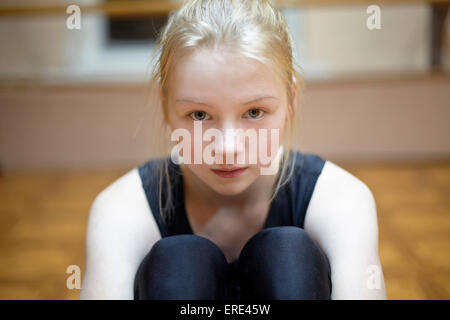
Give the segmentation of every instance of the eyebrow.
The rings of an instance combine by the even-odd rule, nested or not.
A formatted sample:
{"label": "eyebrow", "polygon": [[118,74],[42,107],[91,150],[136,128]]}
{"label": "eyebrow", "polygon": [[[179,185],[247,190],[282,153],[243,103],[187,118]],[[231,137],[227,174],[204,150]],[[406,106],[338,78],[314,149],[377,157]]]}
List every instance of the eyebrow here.
{"label": "eyebrow", "polygon": [[[257,102],[261,100],[268,99],[273,99],[278,100],[278,98],[273,96],[261,96],[246,102],[242,103],[242,105],[247,105],[251,103]],[[176,102],[185,102],[202,105],[206,106],[211,107],[211,106],[207,104],[194,99],[177,99]]]}

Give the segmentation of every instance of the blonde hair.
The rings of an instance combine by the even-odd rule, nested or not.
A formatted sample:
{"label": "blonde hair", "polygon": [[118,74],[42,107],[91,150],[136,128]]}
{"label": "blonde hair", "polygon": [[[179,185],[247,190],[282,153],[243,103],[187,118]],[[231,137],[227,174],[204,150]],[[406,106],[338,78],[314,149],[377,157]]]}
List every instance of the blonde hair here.
{"label": "blonde hair", "polygon": [[[292,145],[292,137],[294,129],[294,117],[298,102],[298,92],[304,85],[303,78],[295,67],[301,69],[294,60],[292,49],[292,39],[285,19],[281,12],[273,6],[270,0],[188,0],[183,2],[180,8],[169,15],[168,22],[158,35],[158,40],[153,53],[153,67],[150,82],[150,89],[154,91],[155,102],[161,107],[164,118],[160,129],[168,136],[167,89],[169,74],[176,58],[176,54],[183,49],[194,50],[198,48],[214,49],[220,46],[226,46],[243,56],[257,60],[267,65],[271,65],[279,78],[285,85],[288,104],[288,112],[286,128],[288,135],[284,134],[282,144],[284,153],[281,159],[282,164],[272,191],[271,202],[281,187],[289,181],[294,166],[287,172]],[[179,180],[169,175],[167,156],[160,167],[159,174],[159,207],[161,216],[166,222],[174,208],[172,198],[171,185]],[[166,202],[162,205],[163,178],[166,182]]]}

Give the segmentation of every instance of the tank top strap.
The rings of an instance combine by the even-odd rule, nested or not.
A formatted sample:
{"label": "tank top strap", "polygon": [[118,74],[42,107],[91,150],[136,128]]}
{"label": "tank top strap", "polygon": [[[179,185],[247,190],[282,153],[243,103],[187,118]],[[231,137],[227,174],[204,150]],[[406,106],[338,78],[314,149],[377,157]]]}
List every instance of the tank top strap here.
{"label": "tank top strap", "polygon": [[292,209],[291,213],[292,215],[292,225],[302,228],[304,227],[304,222],[307,210],[318,179],[326,162],[323,158],[316,154],[292,150],[292,155],[295,160],[291,183],[289,184],[288,189],[290,206]]}
{"label": "tank top strap", "polygon": [[[138,171],[141,178],[143,188],[147,198],[150,209],[157,224],[162,237],[165,237],[178,234],[189,234],[191,232],[187,218],[182,214],[182,210],[184,203],[184,199],[181,172],[178,165],[172,162],[170,156],[151,159],[139,166]],[[161,198],[161,207],[164,207],[168,198],[167,187],[165,176],[166,164],[170,180],[171,194],[173,207],[169,215],[165,216],[161,213],[160,206],[160,196]]]}

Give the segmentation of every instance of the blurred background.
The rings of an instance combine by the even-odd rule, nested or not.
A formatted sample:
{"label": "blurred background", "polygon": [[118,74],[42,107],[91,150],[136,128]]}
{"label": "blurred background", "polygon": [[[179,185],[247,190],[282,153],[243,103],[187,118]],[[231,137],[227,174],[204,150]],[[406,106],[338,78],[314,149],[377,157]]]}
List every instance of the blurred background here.
{"label": "blurred background", "polygon": [[[113,0],[109,1],[87,0],[63,1],[1,0],[0,9],[0,299],[77,299],[79,290],[66,287],[68,265],[78,265],[83,273],[85,262],[85,231],[90,206],[96,195],[124,173],[162,152],[154,126],[161,118],[148,102],[148,83],[151,67],[151,56],[157,33],[167,20],[168,14],[179,6],[179,1]],[[388,0],[383,1],[345,0],[283,1],[275,1],[286,17],[293,35],[295,55],[306,77],[306,88],[297,122],[295,147],[303,151],[316,153],[348,170],[368,185],[375,196],[378,214],[380,255],[389,299],[450,299],[450,293],[450,59],[448,1]],[[77,4],[81,10],[81,29],[69,29],[66,24],[71,13],[66,13],[67,6]],[[366,9],[374,3],[380,7],[380,29],[368,29],[366,22],[371,15]]]}

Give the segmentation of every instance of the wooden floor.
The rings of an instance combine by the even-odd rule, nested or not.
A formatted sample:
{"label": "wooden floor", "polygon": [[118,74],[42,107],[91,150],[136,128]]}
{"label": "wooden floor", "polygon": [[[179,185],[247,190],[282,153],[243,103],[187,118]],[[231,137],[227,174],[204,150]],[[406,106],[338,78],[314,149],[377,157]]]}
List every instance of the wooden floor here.
{"label": "wooden floor", "polygon": [[[103,173],[94,172],[63,174],[10,174],[0,176],[0,299],[77,299],[80,290],[69,290],[66,286],[66,268],[70,265],[77,265],[84,269],[85,230],[89,208],[96,194],[126,171]],[[413,165],[384,165],[342,166],[364,181],[372,189],[377,203],[380,237],[380,252],[386,283],[388,299],[450,299],[450,162],[441,164]]]}

